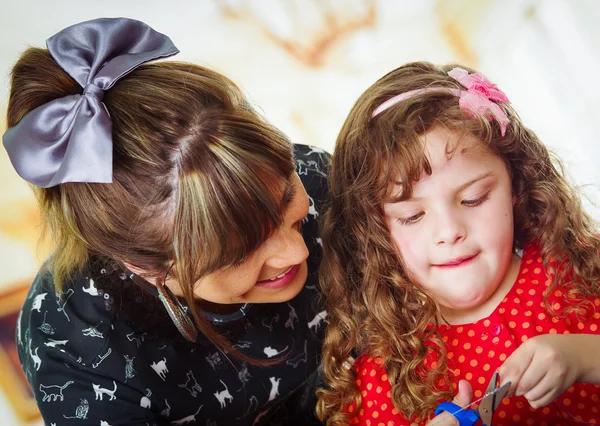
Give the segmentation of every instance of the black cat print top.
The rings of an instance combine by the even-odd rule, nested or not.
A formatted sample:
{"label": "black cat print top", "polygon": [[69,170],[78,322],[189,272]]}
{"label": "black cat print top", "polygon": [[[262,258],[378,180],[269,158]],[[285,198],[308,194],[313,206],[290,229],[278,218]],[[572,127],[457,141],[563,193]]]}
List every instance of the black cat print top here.
{"label": "black cat print top", "polygon": [[283,361],[270,367],[256,367],[226,356],[202,336],[193,345],[181,337],[157,297],[155,288],[142,288],[133,282],[129,273],[98,259],[91,260],[88,274],[70,282],[60,298],[55,292],[51,277],[46,273],[39,273],[32,285],[18,322],[17,340],[21,362],[47,426],[196,425],[277,425],[310,424],[314,421],[314,390],[319,377],[320,350],[327,314],[320,304],[316,283],[316,273],[321,249],[316,220],[327,192],[326,171],[330,156],[319,148],[295,145],[297,171],[310,198],[310,212],[301,229],[310,253],[308,260],[308,279],[302,291],[293,299],[285,303],[246,305],[234,314],[210,317],[217,330],[228,338],[238,350],[256,359],[272,359],[283,356]]}

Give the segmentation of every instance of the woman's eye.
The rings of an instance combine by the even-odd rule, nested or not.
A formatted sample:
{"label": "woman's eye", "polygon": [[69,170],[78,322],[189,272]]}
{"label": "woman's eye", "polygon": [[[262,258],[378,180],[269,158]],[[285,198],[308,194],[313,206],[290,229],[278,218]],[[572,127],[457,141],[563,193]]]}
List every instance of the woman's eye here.
{"label": "woman's eye", "polygon": [[231,266],[231,268],[239,268],[244,263],[246,259],[242,259],[233,263]]}
{"label": "woman's eye", "polygon": [[420,219],[424,214],[425,213],[421,212],[419,213],[407,218],[399,218],[398,221],[403,225],[408,225],[413,224],[419,221]]}
{"label": "woman's eye", "polygon": [[478,206],[482,204],[489,199],[489,192],[482,197],[472,200],[464,200],[463,199],[462,204],[468,207],[474,207]]}

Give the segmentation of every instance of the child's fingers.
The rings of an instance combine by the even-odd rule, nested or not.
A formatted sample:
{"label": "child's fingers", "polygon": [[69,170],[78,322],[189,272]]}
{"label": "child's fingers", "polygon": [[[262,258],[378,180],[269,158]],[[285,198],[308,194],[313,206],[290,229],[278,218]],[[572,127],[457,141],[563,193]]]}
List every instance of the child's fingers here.
{"label": "child's fingers", "polygon": [[428,422],[426,426],[460,426],[458,419],[448,412],[444,412],[433,418],[430,422]]}
{"label": "child's fingers", "polygon": [[460,380],[458,384],[458,392],[454,399],[453,398],[453,403],[463,408],[464,408],[472,402],[473,396],[473,392],[472,387],[467,380]]}
{"label": "child's fingers", "polygon": [[[529,402],[536,401],[542,398],[550,392],[551,392],[555,389],[555,385],[552,381],[551,376],[545,372],[538,382],[534,384],[528,388],[523,392],[519,393],[521,389],[517,389],[518,395],[523,395]],[[525,384],[522,386],[525,388]]]}
{"label": "child's fingers", "polygon": [[540,384],[540,383],[548,373],[548,366],[534,360],[532,360],[527,366],[527,367],[520,378],[516,386],[515,395],[518,396],[524,395],[532,390]]}
{"label": "child's fingers", "polygon": [[503,364],[498,370],[501,380],[501,386],[508,382],[512,382],[507,392],[506,397],[514,396],[525,372],[528,368],[532,361],[535,353],[527,344],[530,341],[526,341],[523,345],[516,350]]}
{"label": "child's fingers", "polygon": [[531,407],[535,409],[541,408],[546,406],[552,403],[556,398],[558,396],[555,389],[550,388],[547,392],[537,399],[530,399],[525,395]]}
{"label": "child's fingers", "polygon": [[[471,403],[473,396],[472,388],[469,382],[465,380],[460,380],[458,386],[458,392],[452,402],[462,408],[467,407]],[[459,423],[455,416],[448,412],[443,412],[428,422],[426,426],[459,426]]]}

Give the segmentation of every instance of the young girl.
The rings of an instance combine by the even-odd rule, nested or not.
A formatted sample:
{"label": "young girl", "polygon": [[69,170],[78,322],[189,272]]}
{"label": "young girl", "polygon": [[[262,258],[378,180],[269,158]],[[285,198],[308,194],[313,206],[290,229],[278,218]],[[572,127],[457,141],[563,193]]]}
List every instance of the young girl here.
{"label": "young girl", "polygon": [[[499,371],[502,383],[511,382],[508,394],[494,413],[494,426],[514,424],[546,425],[600,422],[599,406],[600,300],[600,240],[597,229],[543,144],[518,118],[505,94],[482,76],[464,68],[419,62],[405,65],[382,77],[359,98],[341,130],[332,160],[330,179],[331,206],[324,218],[321,285],[328,299],[329,326],[324,347],[324,370],[329,387],[320,390],[318,411],[328,424],[403,425],[427,423],[439,403],[456,396],[455,402],[464,407],[481,398],[494,372]],[[430,421],[431,425],[458,424],[446,413]],[[360,355],[352,365],[352,355]]]}
{"label": "young girl", "polygon": [[31,184],[40,204],[43,219],[56,244],[53,254],[34,280],[18,321],[17,340],[20,359],[46,425],[152,425],[185,424],[219,425],[308,424],[313,418],[324,313],[319,306],[315,274],[320,250],[316,228],[316,208],[327,192],[323,169],[328,155],[316,148],[296,146],[255,112],[237,86],[223,75],[197,65],[169,61],[148,63],[178,53],[170,39],[137,20],[121,18],[90,20],[65,29],[47,41],[48,49],[28,48],[13,68],[4,145],[17,172]]}

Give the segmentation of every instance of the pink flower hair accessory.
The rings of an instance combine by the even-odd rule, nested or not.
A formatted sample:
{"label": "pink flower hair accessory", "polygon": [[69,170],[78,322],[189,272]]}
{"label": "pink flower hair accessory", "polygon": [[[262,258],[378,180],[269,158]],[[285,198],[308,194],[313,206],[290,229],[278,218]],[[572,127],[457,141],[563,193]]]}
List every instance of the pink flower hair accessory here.
{"label": "pink flower hair accessory", "polygon": [[506,127],[510,122],[504,110],[493,101],[497,102],[508,103],[509,101],[506,95],[492,83],[479,73],[469,74],[467,70],[457,67],[448,72],[448,75],[456,80],[469,90],[460,92],[459,99],[459,107],[472,116],[472,112],[488,118],[494,118],[500,126],[502,136],[505,136]]}
{"label": "pink flower hair accessory", "polygon": [[469,74],[467,70],[459,67],[454,68],[448,72],[448,75],[459,82],[471,92],[478,93],[493,101],[505,103],[509,103],[507,96],[494,84],[489,81],[482,75],[478,73]]}
{"label": "pink flower hair accessory", "polygon": [[371,118],[373,118],[390,107],[402,101],[423,93],[438,92],[447,93],[459,97],[459,107],[465,111],[471,117],[478,115],[491,119],[495,119],[499,124],[502,136],[504,136],[508,125],[510,121],[506,113],[496,102],[509,103],[507,96],[494,84],[489,81],[482,75],[477,73],[469,74],[467,70],[459,67],[455,67],[447,74],[463,86],[468,90],[463,90],[444,87],[431,87],[405,92],[391,98],[383,103],[373,111]]}

